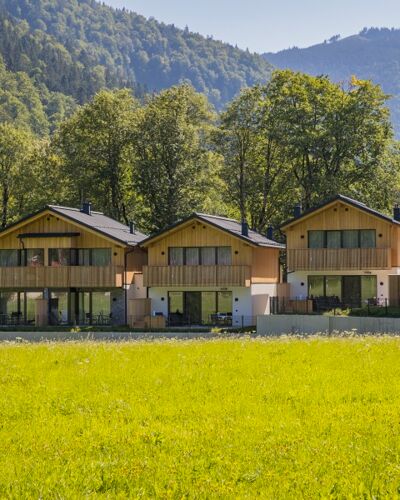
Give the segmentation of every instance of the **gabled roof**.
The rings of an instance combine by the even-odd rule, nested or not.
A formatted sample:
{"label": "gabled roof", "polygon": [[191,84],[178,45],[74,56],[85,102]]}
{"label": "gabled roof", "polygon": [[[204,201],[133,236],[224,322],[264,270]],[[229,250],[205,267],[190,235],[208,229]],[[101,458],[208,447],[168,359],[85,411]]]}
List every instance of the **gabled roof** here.
{"label": "gabled roof", "polygon": [[289,226],[296,223],[318,211],[330,205],[335,202],[340,201],[346,204],[354,207],[367,213],[371,215],[382,219],[388,222],[393,224],[400,225],[400,222],[376,210],[369,207],[365,204],[361,202],[340,194],[333,197],[314,207],[303,212],[299,217],[295,217],[288,220],[281,225],[279,229],[284,229]]}
{"label": "gabled roof", "polygon": [[43,213],[50,212],[56,215],[59,215],[77,224],[97,232],[102,235],[126,245],[135,246],[145,239],[147,236],[137,231],[133,234],[130,233],[130,228],[115,220],[106,216],[102,212],[92,211],[90,215],[83,212],[77,208],[66,207],[54,205],[48,205],[41,210],[27,216],[13,224],[10,225],[0,232],[0,237],[3,232],[7,232],[15,226],[19,225],[24,222]]}
{"label": "gabled roof", "polygon": [[152,235],[140,243],[144,246],[159,238],[166,233],[177,228],[182,225],[187,223],[192,220],[197,220],[202,221],[214,227],[230,234],[240,239],[245,241],[254,246],[267,247],[280,249],[284,249],[286,246],[269,239],[259,233],[256,232],[249,229],[247,237],[242,234],[242,224],[234,219],[200,213],[193,213],[192,215]]}

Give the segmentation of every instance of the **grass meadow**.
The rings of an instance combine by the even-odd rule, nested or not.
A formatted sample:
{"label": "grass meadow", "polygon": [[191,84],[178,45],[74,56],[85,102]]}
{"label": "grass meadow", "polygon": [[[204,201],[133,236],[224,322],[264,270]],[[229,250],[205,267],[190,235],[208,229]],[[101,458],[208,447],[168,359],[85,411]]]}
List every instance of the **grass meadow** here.
{"label": "grass meadow", "polygon": [[398,497],[400,490],[400,340],[395,338],[365,338],[259,340],[170,341],[126,343],[4,344],[0,345],[0,498],[80,498],[84,497],[125,498],[308,498],[361,498]]}

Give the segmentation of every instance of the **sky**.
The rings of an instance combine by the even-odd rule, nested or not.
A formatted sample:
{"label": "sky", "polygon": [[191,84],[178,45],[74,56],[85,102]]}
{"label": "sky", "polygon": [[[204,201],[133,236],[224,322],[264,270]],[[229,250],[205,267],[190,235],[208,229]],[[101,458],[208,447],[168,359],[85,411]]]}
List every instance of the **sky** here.
{"label": "sky", "polygon": [[183,28],[187,25],[190,30],[206,35],[211,35],[215,38],[254,52],[273,52],[294,46],[304,47],[322,42],[334,35],[348,36],[359,32],[365,27],[400,27],[400,0],[102,0],[106,3],[115,7],[126,7],[146,17],[152,16],[158,20]]}

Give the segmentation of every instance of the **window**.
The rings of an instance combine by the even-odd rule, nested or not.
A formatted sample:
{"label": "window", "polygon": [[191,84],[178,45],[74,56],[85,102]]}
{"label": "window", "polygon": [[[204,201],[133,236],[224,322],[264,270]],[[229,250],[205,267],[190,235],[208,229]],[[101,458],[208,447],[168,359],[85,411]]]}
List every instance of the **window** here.
{"label": "window", "polygon": [[110,317],[111,311],[111,292],[92,292],[92,319],[96,322],[102,323]]}
{"label": "window", "polygon": [[30,267],[39,267],[44,266],[44,249],[28,249],[24,251],[24,265]]}
{"label": "window", "polygon": [[218,247],[217,252],[217,263],[220,265],[231,265],[232,263],[232,256],[231,247]]}
{"label": "window", "polygon": [[327,297],[337,297],[341,300],[342,294],[342,280],[341,276],[326,276],[325,283],[325,293]]}
{"label": "window", "polygon": [[376,230],[366,229],[368,230],[343,230],[341,231],[337,230],[319,231],[313,230],[308,232],[308,248],[312,249],[315,248],[332,248],[330,249],[346,248],[350,249],[355,248],[376,248]]}
{"label": "window", "polygon": [[0,267],[17,267],[19,264],[19,251],[17,250],[0,250]]}
{"label": "window", "polygon": [[359,231],[357,230],[344,230],[346,231],[342,231],[342,247],[345,248],[359,248]]}
{"label": "window", "polygon": [[360,230],[360,247],[363,248],[375,248],[376,246],[376,231],[374,230]]}
{"label": "window", "polygon": [[109,249],[92,249],[91,252],[91,265],[94,266],[109,266],[111,263],[111,250]]}
{"label": "window", "polygon": [[197,265],[232,265],[232,254],[231,247],[169,247],[169,265],[173,266],[188,265],[186,266]]}
{"label": "window", "polygon": [[183,315],[183,309],[184,311],[183,302],[183,292],[169,292],[169,313],[172,314],[176,314]]}
{"label": "window", "polygon": [[212,315],[216,314],[217,310],[217,300],[216,293],[211,291],[203,292],[201,294],[202,324],[208,324],[212,323]]}
{"label": "window", "polygon": [[314,231],[314,230],[308,232],[308,244],[309,248],[324,248],[325,244],[324,231]]}
{"label": "window", "polygon": [[174,247],[171,248],[169,248],[169,265],[174,266],[180,266],[184,265],[184,248]]}
{"label": "window", "polygon": [[90,266],[91,258],[91,253],[90,249],[79,249],[77,253],[77,265],[82,266]]}
{"label": "window", "polygon": [[327,231],[326,234],[326,247],[329,248],[341,248],[341,231],[335,231]]}
{"label": "window", "polygon": [[200,263],[200,249],[198,248],[190,248],[190,247],[185,249],[185,265],[199,265]]}
{"label": "window", "polygon": [[226,292],[217,292],[217,303],[218,311],[216,312],[223,314],[232,315],[232,292],[228,291]]}
{"label": "window", "polygon": [[57,267],[64,266],[70,266],[71,264],[71,249],[49,249],[49,266]]}
{"label": "window", "polygon": [[215,265],[216,263],[216,248],[214,247],[202,247],[201,250],[201,264],[204,265]]}
{"label": "window", "polygon": [[377,292],[377,278],[374,274],[370,276],[362,276],[361,279],[361,295],[362,303],[364,304],[370,299],[376,298]]}
{"label": "window", "polygon": [[309,297],[317,297],[324,296],[325,294],[325,277],[323,276],[309,276],[308,279],[308,293]]}

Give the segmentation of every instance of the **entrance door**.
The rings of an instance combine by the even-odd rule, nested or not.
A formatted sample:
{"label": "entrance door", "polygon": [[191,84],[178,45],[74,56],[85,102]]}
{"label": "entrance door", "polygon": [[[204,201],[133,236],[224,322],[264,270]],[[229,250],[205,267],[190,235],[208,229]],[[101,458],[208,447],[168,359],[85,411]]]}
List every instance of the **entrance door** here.
{"label": "entrance door", "polygon": [[344,305],[352,307],[361,307],[361,276],[342,276],[342,300]]}
{"label": "entrance door", "polygon": [[185,292],[185,315],[186,319],[190,324],[195,325],[200,325],[202,317],[201,312],[201,292]]}

